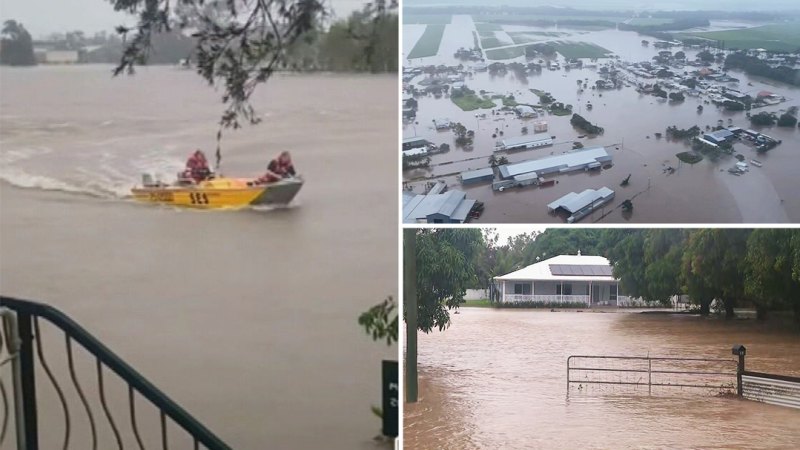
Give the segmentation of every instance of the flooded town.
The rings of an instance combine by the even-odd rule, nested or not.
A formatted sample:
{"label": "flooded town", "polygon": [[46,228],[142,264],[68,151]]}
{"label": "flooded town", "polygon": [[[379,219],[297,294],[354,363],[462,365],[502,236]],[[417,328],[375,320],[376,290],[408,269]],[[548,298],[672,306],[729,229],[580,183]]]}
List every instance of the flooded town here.
{"label": "flooded town", "polygon": [[[492,223],[523,222],[564,223],[663,222],[682,223],[761,222],[776,223],[800,221],[797,173],[800,137],[796,119],[800,96],[797,65],[800,42],[791,24],[713,19],[706,25],[671,34],[638,32],[632,23],[660,23],[657,18],[620,18],[615,26],[584,25],[576,20],[556,19],[553,24],[516,14],[501,14],[498,8],[453,9],[408,7],[403,26],[403,221],[407,223]],[[719,39],[731,29],[768,31],[782,38],[763,48]],[[788,73],[788,82],[776,78],[776,73]]]}

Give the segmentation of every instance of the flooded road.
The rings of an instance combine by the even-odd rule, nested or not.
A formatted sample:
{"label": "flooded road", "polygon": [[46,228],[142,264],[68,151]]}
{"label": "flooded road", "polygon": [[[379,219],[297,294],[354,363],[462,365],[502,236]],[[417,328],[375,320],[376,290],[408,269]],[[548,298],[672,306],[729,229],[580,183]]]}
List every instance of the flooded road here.
{"label": "flooded road", "polygon": [[717,395],[712,391],[689,388],[663,388],[648,395],[647,388],[615,386],[579,389],[574,384],[567,397],[566,362],[569,355],[604,355],[733,358],[729,348],[738,343],[747,346],[747,370],[800,376],[800,335],[749,321],[727,321],[687,316],[630,313],[552,312],[537,310],[497,310],[463,307],[447,331],[419,335],[420,400],[417,404],[404,403],[404,444],[406,449],[651,448],[796,448],[800,438],[800,411]]}
{"label": "flooded road", "polygon": [[[50,303],[75,319],[235,449],[296,448],[372,449],[381,424],[369,407],[380,402],[380,361],[396,358],[396,349],[372,341],[357,325],[358,314],[397,291],[396,215],[397,145],[396,76],[278,75],[256,93],[255,108],[264,116],[264,123],[225,134],[222,169],[230,176],[257,176],[279,150],[289,150],[306,184],[290,207],[272,210],[192,211],[134,203],[124,197],[143,171],[157,172],[169,182],[194,148],[204,148],[212,161],[217,122],[222,109],[218,96],[195,73],[164,67],[141,69],[134,78],[111,79],[109,65],[2,70],[2,129],[0,133],[0,293]],[[52,365],[66,385],[73,412],[72,448],[88,448],[88,424],[69,381],[63,354],[63,334],[44,334]],[[54,392],[40,371],[40,429],[48,429],[41,448],[60,448],[64,422]],[[129,428],[125,387],[109,376],[107,390],[129,449],[135,446]],[[93,377],[93,359],[78,351],[76,362],[97,417],[102,417]],[[137,403],[140,423],[157,425],[158,416],[141,398]],[[106,449],[114,446],[107,423],[99,422]],[[158,433],[146,436],[147,449],[159,447]],[[181,432],[169,431],[176,448],[192,448],[179,445]],[[359,220],[367,209],[376,217]]]}
{"label": "flooded road", "polygon": [[[547,212],[546,204],[568,193],[606,186],[616,191],[616,198],[612,204],[584,219],[582,223],[603,222],[721,222],[800,222],[800,200],[795,169],[800,163],[800,154],[792,150],[800,144],[800,129],[751,126],[744,112],[729,112],[704,102],[705,97],[687,97],[683,103],[661,102],[628,86],[618,90],[578,90],[578,80],[592,86],[600,77],[596,68],[549,71],[545,68],[541,73],[521,78],[510,71],[504,74],[473,72],[464,81],[470,89],[490,95],[513,95],[518,103],[538,104],[538,96],[529,89],[549,91],[556,100],[573,106],[573,111],[605,129],[604,135],[581,138],[586,133],[570,125],[570,116],[547,115],[537,119],[520,119],[514,113],[484,109],[464,112],[445,95],[439,98],[429,95],[418,98],[419,107],[415,123],[404,124],[403,137],[420,136],[436,144],[448,143],[451,151],[431,156],[431,170],[405,171],[404,178],[415,192],[423,192],[426,180],[444,179],[450,188],[464,190],[468,196],[486,203],[485,213],[477,222],[559,222],[563,220]],[[541,189],[531,187],[496,193],[487,183],[463,187],[456,176],[462,171],[489,167],[488,161],[496,142],[504,138],[521,136],[523,126],[533,131],[533,123],[541,120],[548,122],[546,135],[555,136],[555,145],[505,154],[511,163],[569,152],[573,142],[581,142],[586,148],[605,146],[613,157],[613,167],[594,174],[581,172],[553,177],[559,182],[555,186]],[[756,157],[764,164],[741,176],[733,176],[726,171],[737,161],[733,156],[723,156],[716,161],[706,159],[695,165],[680,163],[674,155],[691,149],[688,144],[656,137],[671,125],[686,129],[697,124],[702,130],[719,125],[720,120],[723,124],[756,129],[784,142],[766,154],[757,154],[752,147],[737,142],[734,147],[747,161]],[[511,26],[503,26],[508,30],[555,31],[566,34],[556,39],[595,43],[613,52],[626,62],[650,61],[659,49],[641,46],[642,35],[614,30],[595,31]],[[454,16],[444,35],[460,41],[443,43],[438,56],[405,61],[411,67],[435,64],[460,64],[452,55],[457,47],[472,47],[471,16]],[[752,110],[781,113],[791,106],[800,105],[800,88],[794,87],[732,71],[741,82],[724,84],[752,95],[765,90],[786,97],[789,102]],[[476,133],[473,150],[457,149],[453,131],[435,131],[431,120],[444,118],[461,123]],[[616,208],[623,200],[635,197],[633,215],[624,215]],[[629,187],[620,187],[620,183],[628,174],[632,175]],[[697,50],[684,49],[688,59],[694,59]],[[521,57],[501,62],[532,62]],[[704,105],[704,112],[697,113],[698,105]],[[418,84],[423,75],[411,81]],[[610,60],[600,58],[598,65]],[[683,70],[697,69],[687,65]],[[486,118],[475,117],[486,112]]]}

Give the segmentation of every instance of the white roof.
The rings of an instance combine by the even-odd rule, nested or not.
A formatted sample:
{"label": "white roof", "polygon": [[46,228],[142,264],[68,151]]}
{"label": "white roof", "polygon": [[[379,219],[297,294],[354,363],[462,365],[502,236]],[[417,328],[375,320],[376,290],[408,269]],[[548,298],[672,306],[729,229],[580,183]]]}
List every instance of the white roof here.
{"label": "white roof", "polygon": [[587,189],[579,193],[572,192],[564,196],[549,204],[547,209],[554,210],[560,207],[571,213],[574,213],[593,204],[594,202],[614,196],[614,191],[606,187],[602,187],[596,190],[592,189]]}
{"label": "white roof", "polygon": [[523,135],[521,136],[506,138],[502,140],[502,144],[506,147],[514,147],[522,145],[526,145],[531,143],[535,143],[543,141],[549,141],[552,139],[548,136]]}
{"label": "white roof", "polygon": [[572,168],[586,165],[592,162],[603,162],[609,160],[610,156],[607,151],[602,147],[589,149],[581,150],[560,155],[552,156],[534,160],[530,160],[518,163],[500,166],[500,172],[504,177],[508,177],[531,172],[537,172],[559,168],[563,171],[571,170]]}
{"label": "white roof", "polygon": [[607,258],[600,256],[586,256],[580,255],[560,255],[528,266],[524,268],[508,274],[496,277],[497,280],[521,280],[544,281],[550,280],[563,281],[607,281],[612,282],[617,280],[612,276],[586,275],[562,275],[558,276],[551,273],[550,266],[555,264],[562,265],[605,266],[610,266],[610,262]]}

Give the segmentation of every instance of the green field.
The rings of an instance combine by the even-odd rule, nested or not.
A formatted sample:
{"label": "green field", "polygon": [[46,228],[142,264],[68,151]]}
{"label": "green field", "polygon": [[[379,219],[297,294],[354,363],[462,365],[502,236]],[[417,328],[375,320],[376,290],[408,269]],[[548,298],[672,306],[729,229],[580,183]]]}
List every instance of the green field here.
{"label": "green field", "polygon": [[594,44],[583,42],[577,42],[557,41],[551,43],[556,49],[557,52],[566,58],[600,58],[609,57],[607,56],[613,53],[604,48]]}
{"label": "green field", "polygon": [[494,23],[475,23],[475,27],[478,32],[487,32],[502,31],[503,29],[501,25]]}
{"label": "green field", "polygon": [[548,39],[547,38],[533,35],[533,33],[519,32],[512,32],[508,33],[511,38],[515,44],[524,44],[536,42]]}
{"label": "green field", "polygon": [[493,31],[482,31],[480,30],[476,33],[482,38],[491,38],[495,36],[495,32]]}
{"label": "green field", "polygon": [[493,48],[500,47],[513,44],[509,42],[502,41],[495,36],[491,37],[485,37],[481,39],[481,47],[484,49],[488,49]]}
{"label": "green field", "polygon": [[403,14],[403,24],[450,24],[452,16],[448,14],[429,14],[431,15],[419,14],[409,15]]}
{"label": "green field", "polygon": [[466,300],[464,304],[461,305],[461,307],[481,307],[485,308],[488,307],[492,307],[492,305],[489,301],[488,299],[483,299],[479,300]]}
{"label": "green field", "polygon": [[747,49],[763,48],[767,50],[778,51],[794,51],[800,48],[800,22],[790,22],[792,23],[773,24],[744,29],[691,33],[682,34],[682,36],[691,36],[723,41],[726,48]]}
{"label": "green field", "polygon": [[512,59],[524,55],[525,44],[520,46],[508,47],[499,49],[489,50],[485,51],[485,55],[487,59],[492,60],[499,60]]}
{"label": "green field", "polygon": [[675,21],[673,19],[661,18],[633,18],[626,22],[628,25],[639,26],[644,26],[661,25],[671,23]]}
{"label": "green field", "polygon": [[484,97],[480,97],[473,93],[462,96],[455,97],[451,96],[451,100],[464,111],[471,111],[479,109],[490,109],[496,106],[495,102],[488,98]]}
{"label": "green field", "polygon": [[473,15],[473,21],[477,22],[493,24],[534,25],[557,22],[565,28],[575,28],[593,30],[607,29],[614,27],[614,24],[622,22],[629,19],[631,17],[611,16],[584,16],[525,14],[516,14],[512,15],[502,14],[485,14],[481,15]]}
{"label": "green field", "polygon": [[425,31],[407,56],[408,59],[435,56],[438,52],[440,44],[446,25],[440,24],[430,24],[432,25],[427,25]]}

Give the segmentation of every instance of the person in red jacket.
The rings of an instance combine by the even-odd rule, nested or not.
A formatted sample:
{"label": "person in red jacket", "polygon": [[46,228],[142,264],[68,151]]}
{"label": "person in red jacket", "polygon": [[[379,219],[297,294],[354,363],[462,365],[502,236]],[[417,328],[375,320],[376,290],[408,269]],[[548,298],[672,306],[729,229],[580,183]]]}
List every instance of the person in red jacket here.
{"label": "person in red jacket", "polygon": [[208,162],[203,152],[198,149],[191,155],[187,161],[185,170],[183,174],[184,178],[190,178],[198,183],[206,179],[211,175],[211,171],[208,165]]}
{"label": "person in red jacket", "polygon": [[292,162],[291,157],[288,151],[282,151],[277,157],[270,161],[265,174],[255,181],[259,184],[275,182],[285,178],[294,177],[296,172]]}

